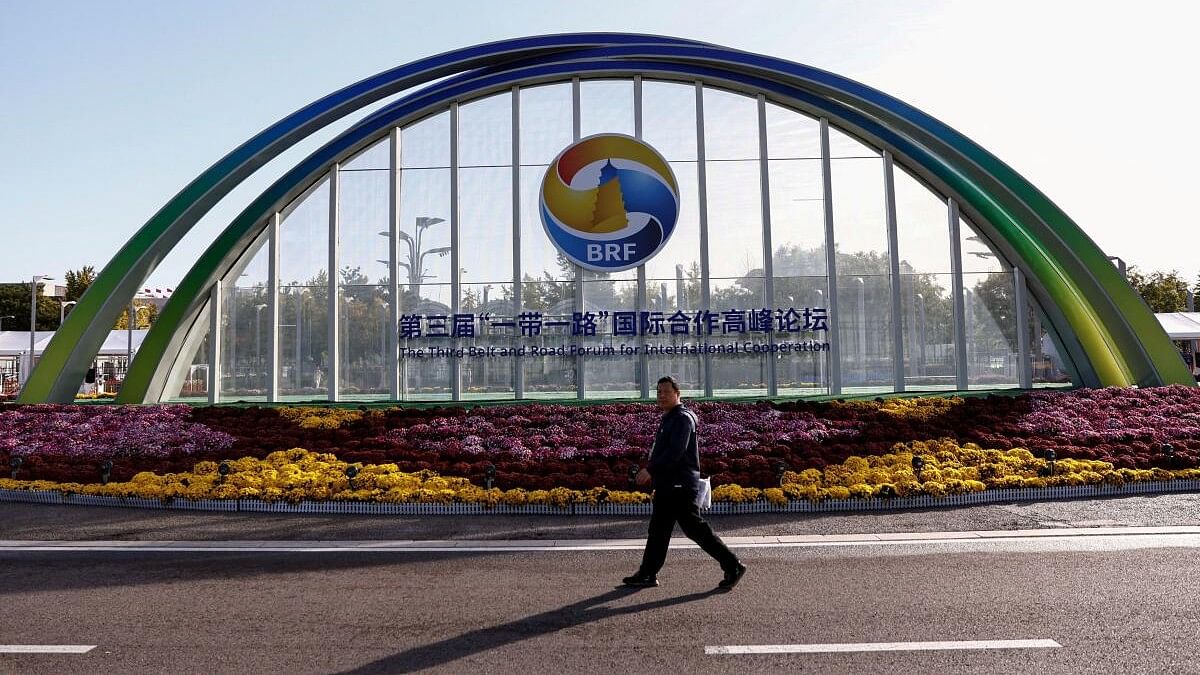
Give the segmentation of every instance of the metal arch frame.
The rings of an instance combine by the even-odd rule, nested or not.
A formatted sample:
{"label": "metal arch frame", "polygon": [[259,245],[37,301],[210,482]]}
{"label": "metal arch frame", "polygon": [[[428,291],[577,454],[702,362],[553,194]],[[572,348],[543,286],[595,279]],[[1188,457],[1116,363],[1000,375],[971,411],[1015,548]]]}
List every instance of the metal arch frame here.
{"label": "metal arch frame", "polygon": [[[443,105],[449,100],[470,98],[508,87],[514,82],[531,82],[567,79],[569,73],[586,72],[591,76],[612,75],[630,76],[636,73],[652,73],[672,79],[688,80],[699,77],[731,88],[745,90],[770,89],[781,102],[838,120],[841,126],[850,126],[869,138],[877,139],[888,134],[889,130],[878,125],[872,130],[869,120],[855,119],[854,111],[841,110],[827,101],[813,100],[811,95],[768,82],[705,67],[653,61],[629,61],[616,64],[609,61],[579,62],[569,60],[555,63],[524,64],[519,68],[506,69],[498,73],[483,71],[469,74],[423,92],[425,98],[441,97],[422,110],[413,112],[415,101],[407,99],[381,111],[350,131],[346,135],[368,138],[380,130],[370,128],[403,123],[404,111],[411,120],[428,113],[428,108]],[[1107,332],[1096,331],[1100,335],[1093,335],[1093,342],[1101,345],[1101,358],[1097,359],[1095,352],[1084,349],[1077,343],[1068,344],[1068,351],[1080,368],[1085,384],[1147,384],[1148,362],[1141,365],[1142,380],[1129,379],[1128,358],[1122,360],[1111,346],[1113,342]],[[1013,259],[1022,260],[1011,252],[1015,249],[1004,236],[995,236],[995,228],[986,228],[986,235]],[[941,183],[937,174],[930,175],[929,167],[919,163],[917,174],[932,183]],[[898,156],[909,157],[911,144],[904,143],[902,137],[893,149]],[[1058,304],[1052,295],[1032,284],[1036,296],[1051,299],[1043,305],[1053,307]],[[970,192],[957,193],[944,189],[952,198],[969,199]],[[977,223],[994,224],[987,217],[973,217]],[[1074,323],[1066,334],[1080,333]],[[1090,319],[1097,319],[1093,307],[1074,308],[1092,310]],[[1189,383],[1192,379],[1185,374],[1179,381]],[[360,140],[352,152],[369,142]],[[1151,371],[1149,377],[1162,378],[1160,373]],[[983,205],[994,203],[989,194]],[[1123,379],[1112,378],[1113,373],[1127,377]],[[1079,294],[1078,287],[1066,289]],[[1167,365],[1175,365],[1173,357]],[[1110,363],[1102,363],[1105,356]],[[1151,378],[1150,384],[1160,380]]]}
{"label": "metal arch frame", "polygon": [[[442,104],[518,83],[559,78],[564,72],[631,75],[653,73],[668,79],[701,79],[755,94],[761,93],[782,104],[828,119],[891,153],[936,190],[960,203],[964,212],[1023,272],[1060,333],[1073,336],[1068,348],[1086,385],[1193,383],[1159,325],[1099,249],[1062,211],[1011,169],[961,134],[903,102],[847,79],[788,61],[680,40],[622,35],[565,35],[512,41],[461,50],[398,68],[329,96],[275,125],[226,157],[172,200],[113,259],[55,339],[22,395],[22,401],[61,400],[74,393],[77,373],[94,352],[92,339],[109,317],[100,315],[124,304],[123,292],[135,288],[161,257],[212,204],[253,170],[319,124],[340,116],[354,104],[363,105],[395,91],[480,64],[487,67],[445,81],[374,114],[302,162],[250,206],[273,204],[303,177],[329,165],[334,157],[357,150],[389,118],[414,109],[419,101],[432,108],[431,95],[440,95]],[[227,256],[236,240],[231,224],[187,277],[194,283],[182,298],[178,290],[163,312],[173,309],[169,322],[161,319],[149,336],[156,343],[136,360],[121,400],[145,401],[174,332],[193,320],[209,283],[195,285],[202,264],[209,263],[205,274],[215,272],[211,252],[222,247]],[[595,44],[622,44],[629,46],[599,47]]]}

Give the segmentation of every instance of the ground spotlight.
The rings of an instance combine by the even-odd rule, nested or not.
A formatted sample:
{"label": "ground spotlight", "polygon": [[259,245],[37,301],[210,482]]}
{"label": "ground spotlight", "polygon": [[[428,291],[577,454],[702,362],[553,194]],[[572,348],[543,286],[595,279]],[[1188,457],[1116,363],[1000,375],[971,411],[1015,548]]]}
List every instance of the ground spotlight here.
{"label": "ground spotlight", "polygon": [[912,467],[918,480],[920,480],[922,471],[925,465],[925,461],[922,455],[914,455],[911,461]]}
{"label": "ground spotlight", "polygon": [[493,487],[497,471],[495,465],[489,462],[485,465],[484,476],[485,486],[489,491]]}
{"label": "ground spotlight", "polygon": [[20,457],[13,457],[10,459],[11,475],[12,479],[16,479],[19,470],[23,463],[23,459]]}
{"label": "ground spotlight", "polygon": [[776,460],[772,465],[775,473],[775,477],[777,485],[783,485],[785,474],[789,469],[788,465],[783,460]]}
{"label": "ground spotlight", "polygon": [[348,479],[348,485],[350,489],[354,489],[354,480],[359,472],[359,468],[355,465],[351,464],[346,466],[345,473]]}
{"label": "ground spotlight", "polygon": [[636,482],[639,471],[639,466],[636,464],[631,464],[627,472],[628,483],[631,490],[636,487]]}
{"label": "ground spotlight", "polygon": [[106,485],[110,479],[113,467],[113,462],[110,460],[105,460],[100,464],[101,478],[101,482]]}

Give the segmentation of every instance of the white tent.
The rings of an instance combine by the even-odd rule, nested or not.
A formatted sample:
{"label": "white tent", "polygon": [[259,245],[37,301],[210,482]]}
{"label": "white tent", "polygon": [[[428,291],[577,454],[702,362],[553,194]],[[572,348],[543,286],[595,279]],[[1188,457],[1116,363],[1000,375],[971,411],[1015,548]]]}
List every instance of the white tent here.
{"label": "white tent", "polygon": [[[12,356],[26,354],[29,350],[29,331],[2,331],[0,335],[0,356]],[[129,342],[128,330],[115,330],[110,332],[99,352],[100,356],[123,356],[127,353]],[[55,331],[36,331],[34,349],[36,354],[40,355],[48,345]],[[132,349],[136,353],[148,332],[145,328],[132,331]]]}
{"label": "white tent", "polygon": [[[22,355],[28,353],[30,344],[28,331],[2,331],[0,335],[0,356]],[[43,351],[53,335],[55,331],[36,331],[35,336],[35,352],[39,354]]]}
{"label": "white tent", "polygon": [[1172,340],[1200,340],[1200,312],[1176,312],[1174,313],[1161,313],[1155,315]]}

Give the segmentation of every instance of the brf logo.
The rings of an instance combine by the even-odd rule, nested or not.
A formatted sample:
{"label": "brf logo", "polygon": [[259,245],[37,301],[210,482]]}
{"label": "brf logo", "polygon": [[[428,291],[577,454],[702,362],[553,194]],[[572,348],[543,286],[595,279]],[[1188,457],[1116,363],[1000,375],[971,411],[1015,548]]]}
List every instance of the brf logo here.
{"label": "brf logo", "polygon": [[542,183],[540,205],[542,222],[549,237],[567,258],[585,268],[600,272],[617,272],[638,266],[653,256],[663,247],[675,228],[679,207],[678,185],[669,165],[655,149],[635,138],[619,134],[601,134],[582,139],[563,150],[548,167]]}

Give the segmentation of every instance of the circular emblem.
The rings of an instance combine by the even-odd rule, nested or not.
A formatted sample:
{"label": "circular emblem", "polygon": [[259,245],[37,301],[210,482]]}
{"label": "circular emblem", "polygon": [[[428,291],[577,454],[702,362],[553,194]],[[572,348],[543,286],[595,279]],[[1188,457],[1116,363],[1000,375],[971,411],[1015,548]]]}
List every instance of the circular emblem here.
{"label": "circular emblem", "polygon": [[679,210],[678,184],[669,165],[658,152],[638,139],[620,134],[601,134],[582,139],[563,150],[548,167],[541,186],[540,211],[545,230],[558,249],[570,260],[585,268],[599,272],[616,272],[636,267],[655,255],[665,244],[674,230]]}

